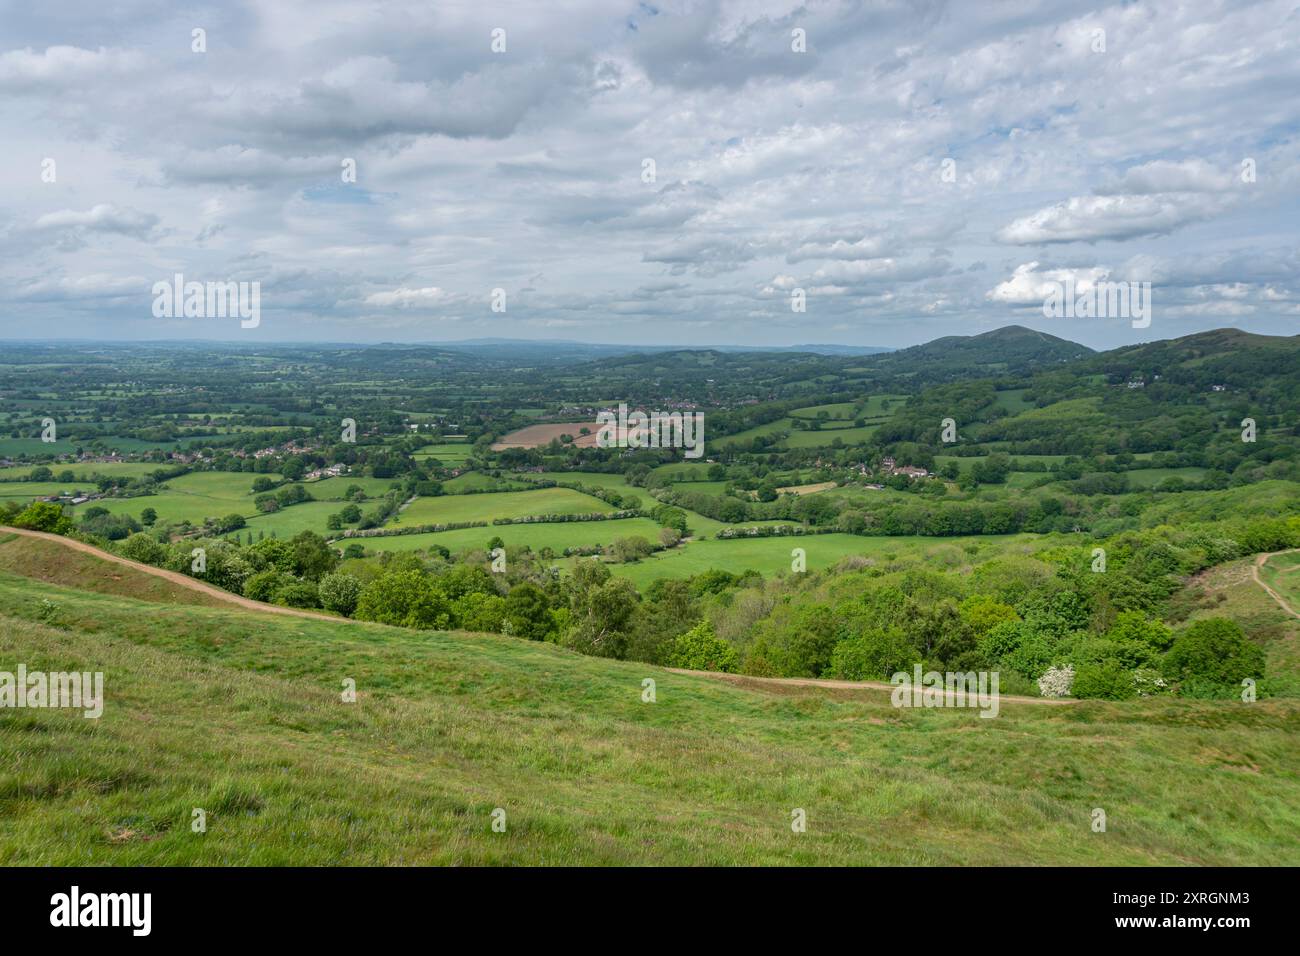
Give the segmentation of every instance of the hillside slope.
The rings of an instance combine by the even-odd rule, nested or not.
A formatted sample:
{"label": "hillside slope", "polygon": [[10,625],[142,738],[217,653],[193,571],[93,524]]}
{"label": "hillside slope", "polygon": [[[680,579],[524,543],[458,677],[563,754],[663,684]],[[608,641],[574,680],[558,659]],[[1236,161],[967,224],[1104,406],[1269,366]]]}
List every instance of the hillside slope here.
{"label": "hillside slope", "polygon": [[[404,631],[380,626],[249,613],[240,609],[150,603],[66,588],[0,571],[0,669],[97,670],[105,673],[106,707],[99,721],[61,710],[0,711],[0,864],[641,863],[975,863],[1300,863],[1293,835],[1300,820],[1300,705],[1280,700],[1247,705],[1174,700],[1061,707],[1007,707],[991,721],[970,710],[895,710],[886,695],[733,686],[643,665],[582,657],[551,646],[493,636]],[[1108,813],[1107,833],[1092,833],[1091,812],[1098,806]],[[207,811],[207,833],[188,827],[194,807]],[[791,811],[807,811],[807,833],[791,832]],[[357,703],[340,700],[344,679],[356,681]],[[493,809],[506,811],[507,832],[492,832]],[[646,677],[657,681],[655,703],[641,702]]]}

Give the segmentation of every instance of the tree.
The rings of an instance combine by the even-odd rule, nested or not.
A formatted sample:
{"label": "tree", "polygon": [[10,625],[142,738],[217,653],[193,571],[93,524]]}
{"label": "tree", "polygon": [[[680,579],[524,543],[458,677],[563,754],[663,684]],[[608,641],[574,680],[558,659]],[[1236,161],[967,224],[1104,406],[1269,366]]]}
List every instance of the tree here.
{"label": "tree", "polygon": [[739,657],[735,648],[727,641],[717,636],[712,626],[706,619],[679,636],[671,643],[667,657],[669,666],[692,670],[722,672],[735,672],[739,666]]}
{"label": "tree", "polygon": [[215,530],[217,534],[220,534],[245,528],[246,522],[242,515],[235,513],[231,513],[220,519],[215,522]]}
{"label": "tree", "polygon": [[289,542],[293,550],[293,569],[296,574],[311,581],[318,581],[326,574],[333,570],[337,562],[337,556],[321,536],[311,531],[303,531]]}
{"label": "tree", "polygon": [[828,672],[830,677],[846,680],[885,680],[899,671],[908,669],[917,659],[917,654],[903,634],[895,629],[870,628],[841,640],[836,644],[832,653]]}
{"label": "tree", "polygon": [[466,630],[485,632],[501,632],[506,618],[506,599],[498,595],[471,591],[454,602],[453,606],[458,626]]}
{"label": "tree", "polygon": [[245,580],[242,593],[248,599],[270,603],[280,589],[293,581],[292,577],[274,568],[252,575]]}
{"label": "tree", "polygon": [[142,524],[147,527],[151,527],[157,522],[157,513],[155,509],[151,507],[142,508],[140,520]]}
{"label": "tree", "polygon": [[274,596],[274,603],[284,606],[300,608],[314,608],[320,606],[319,592],[316,583],[309,581],[292,581],[277,590]]}
{"label": "tree", "polygon": [[[582,593],[572,609],[574,625],[567,636],[569,645],[584,653],[620,659],[625,657],[629,639],[628,629],[639,599],[635,585],[623,578],[609,580],[606,568],[606,580]],[[578,567],[594,562],[581,562]]]}
{"label": "tree", "polygon": [[361,583],[352,575],[340,572],[331,572],[321,578],[318,589],[321,606],[328,610],[350,617],[355,611],[361,591]]}
{"label": "tree", "polygon": [[611,543],[611,550],[617,561],[621,563],[628,563],[637,561],[653,552],[653,546],[646,538],[639,536],[630,536],[616,539]]}
{"label": "tree", "polygon": [[1132,672],[1126,669],[1120,661],[1113,659],[1097,662],[1087,662],[1076,665],[1071,692],[1075,698],[1086,699],[1124,700],[1137,696],[1137,691]]}
{"label": "tree", "polygon": [[503,628],[510,634],[532,640],[544,640],[551,632],[551,621],[549,604],[544,593],[532,583],[524,582],[514,587],[505,598]]}
{"label": "tree", "polygon": [[132,535],[122,542],[117,548],[118,553],[131,560],[160,567],[166,560],[168,551],[166,547],[148,534],[141,532]]}
{"label": "tree", "polygon": [[42,502],[38,501],[30,504],[11,521],[13,527],[62,535],[70,534],[74,529],[73,522],[65,516],[62,506],[53,502]]}
{"label": "tree", "polygon": [[450,627],[451,609],[444,594],[435,586],[431,577],[422,571],[414,569],[387,571],[362,588],[354,615],[358,619],[399,626],[427,629]]}
{"label": "tree", "polygon": [[1238,624],[1231,620],[1219,618],[1207,618],[1195,622],[1177,636],[1163,662],[1163,670],[1170,679],[1186,681],[1202,681],[1207,683],[1235,685],[1245,678],[1258,678],[1264,675],[1265,660],[1262,649],[1250,642]]}

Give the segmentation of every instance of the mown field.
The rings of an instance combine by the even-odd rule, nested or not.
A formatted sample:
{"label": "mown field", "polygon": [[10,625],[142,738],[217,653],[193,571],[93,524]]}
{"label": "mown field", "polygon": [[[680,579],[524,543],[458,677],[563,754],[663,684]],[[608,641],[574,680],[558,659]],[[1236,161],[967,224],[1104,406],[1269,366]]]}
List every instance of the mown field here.
{"label": "mown field", "polygon": [[[1300,705],[1279,699],[1251,704],[1169,700],[1055,707],[1004,702],[996,720],[953,709],[897,710],[885,693],[728,684],[636,664],[580,656],[556,647],[498,636],[406,631],[374,625],[320,621],[83,592],[31,580],[0,570],[0,659],[42,669],[83,669],[105,673],[105,715],[95,722],[62,710],[5,711],[0,720],[0,863],[7,865],[260,864],[833,864],[1296,865],[1300,819]],[[1106,833],[1091,832],[1092,811],[1100,806],[1107,814]],[[195,807],[207,811],[207,833],[190,831]],[[356,681],[357,703],[341,702],[344,678]],[[791,832],[794,809],[806,811],[807,832]],[[656,681],[656,702],[642,703],[642,681]],[[505,811],[506,832],[492,832],[492,812]]]}
{"label": "mown field", "polygon": [[535,551],[548,548],[560,555],[566,547],[587,547],[609,544],[621,537],[639,536],[656,542],[660,528],[656,522],[646,518],[629,518],[616,520],[496,525],[439,532],[344,539],[339,539],[339,543],[358,542],[369,550],[398,552],[424,550],[437,546],[446,548],[454,554],[464,549],[485,550],[493,537],[500,537],[507,547],[528,547]]}
{"label": "mown field", "polygon": [[[660,578],[682,578],[716,569],[738,574],[752,569],[766,576],[792,572],[793,548],[804,549],[807,570],[819,570],[833,566],[846,557],[859,556],[885,563],[903,555],[927,554],[933,556],[937,567],[965,563],[963,548],[972,547],[1016,548],[1043,542],[1044,538],[1026,535],[958,537],[940,539],[920,536],[869,537],[839,533],[814,535],[694,541],[671,550],[658,553],[634,563],[610,565],[613,574],[627,578],[641,588]],[[745,527],[757,525],[788,525],[792,522],[748,522]]]}
{"label": "mown field", "polygon": [[495,518],[514,518],[533,515],[610,513],[617,509],[597,498],[565,488],[546,488],[526,491],[419,497],[390,522],[388,526],[437,524],[481,520],[490,522]]}

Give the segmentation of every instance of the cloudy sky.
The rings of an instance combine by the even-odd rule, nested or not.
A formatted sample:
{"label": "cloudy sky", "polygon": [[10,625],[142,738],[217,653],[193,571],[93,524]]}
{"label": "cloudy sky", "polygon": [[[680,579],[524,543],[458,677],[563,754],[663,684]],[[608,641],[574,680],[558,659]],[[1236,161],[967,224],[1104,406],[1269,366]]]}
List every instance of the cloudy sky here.
{"label": "cloudy sky", "polygon": [[[48,4],[4,1],[0,19],[0,338],[430,341],[503,337],[681,345],[833,343],[897,346],[1019,322],[1099,348],[1230,325],[1280,335],[1300,331],[1300,3],[1285,2],[843,2],[626,0],[200,3],[153,0]],[[1044,319],[1045,283],[1070,277],[1152,282],[1153,322],[1144,330],[1123,319]],[[179,272],[188,280],[260,282],[262,323],[251,330],[228,318],[155,318],[151,286]],[[792,290],[805,290],[806,312],[792,311]],[[504,311],[493,312],[493,289],[504,290]]]}

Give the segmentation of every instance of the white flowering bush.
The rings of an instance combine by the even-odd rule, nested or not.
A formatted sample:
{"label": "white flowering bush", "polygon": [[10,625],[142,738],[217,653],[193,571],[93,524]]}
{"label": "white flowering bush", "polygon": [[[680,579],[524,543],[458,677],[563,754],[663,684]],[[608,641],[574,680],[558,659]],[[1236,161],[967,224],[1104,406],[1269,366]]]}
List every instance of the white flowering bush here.
{"label": "white flowering bush", "polygon": [[1063,667],[1051,667],[1038,679],[1037,684],[1041,695],[1046,698],[1054,698],[1065,697],[1070,694],[1074,680],[1074,670],[1073,665],[1067,665]]}
{"label": "white flowering bush", "polygon": [[1132,678],[1138,696],[1143,697],[1158,695],[1167,692],[1168,684],[1160,672],[1150,668],[1140,668],[1133,672]]}

